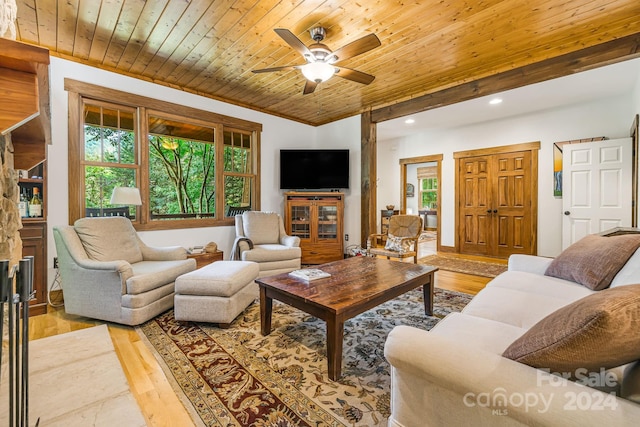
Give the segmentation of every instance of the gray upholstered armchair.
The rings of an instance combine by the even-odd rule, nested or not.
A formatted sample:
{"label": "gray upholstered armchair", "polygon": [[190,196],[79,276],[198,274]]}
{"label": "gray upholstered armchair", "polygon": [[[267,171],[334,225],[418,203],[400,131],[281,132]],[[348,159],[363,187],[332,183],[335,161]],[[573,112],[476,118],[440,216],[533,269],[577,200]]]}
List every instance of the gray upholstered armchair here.
{"label": "gray upholstered armchair", "polygon": [[260,270],[259,277],[263,277],[292,271],[301,267],[301,250],[299,237],[286,235],[283,219],[279,214],[271,212],[248,211],[235,216],[236,238],[230,259],[258,262]]}
{"label": "gray upholstered armchair", "polygon": [[84,316],[129,325],[140,324],[171,308],[174,300],[174,280],[181,275],[196,269],[195,260],[186,258],[186,250],[181,247],[152,248],[141,241],[128,217],[117,217],[83,218],[76,221],[73,226],[55,226],[53,230],[63,290],[66,313]]}

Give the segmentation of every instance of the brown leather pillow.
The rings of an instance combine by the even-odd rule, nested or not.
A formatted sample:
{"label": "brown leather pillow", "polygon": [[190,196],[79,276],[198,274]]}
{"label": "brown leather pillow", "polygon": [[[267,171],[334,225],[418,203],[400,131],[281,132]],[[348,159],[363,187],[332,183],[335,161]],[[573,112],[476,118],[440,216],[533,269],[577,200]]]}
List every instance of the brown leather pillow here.
{"label": "brown leather pillow", "polygon": [[640,359],[640,284],[616,287],[592,294],[555,311],[534,325],[522,336],[516,340],[504,351],[503,356],[534,367],[549,369],[553,372],[568,372],[575,375],[576,369],[583,368],[593,372],[619,366]]}
{"label": "brown leather pillow", "polygon": [[546,270],[545,275],[560,278],[581,284],[593,290],[601,290],[607,288],[616,275],[640,245],[640,233],[607,237],[596,235],[588,235],[564,250],[559,256],[554,259]]}

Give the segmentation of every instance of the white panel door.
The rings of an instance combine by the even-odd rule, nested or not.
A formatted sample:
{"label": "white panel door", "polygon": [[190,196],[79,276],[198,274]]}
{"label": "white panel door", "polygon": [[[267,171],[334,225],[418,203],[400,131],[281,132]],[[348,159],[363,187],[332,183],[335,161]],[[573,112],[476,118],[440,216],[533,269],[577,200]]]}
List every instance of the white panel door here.
{"label": "white panel door", "polygon": [[632,201],[632,146],[630,138],[621,139],[596,142],[569,144],[563,146],[563,234],[562,245],[564,249],[588,234],[597,233],[615,227],[631,227]]}

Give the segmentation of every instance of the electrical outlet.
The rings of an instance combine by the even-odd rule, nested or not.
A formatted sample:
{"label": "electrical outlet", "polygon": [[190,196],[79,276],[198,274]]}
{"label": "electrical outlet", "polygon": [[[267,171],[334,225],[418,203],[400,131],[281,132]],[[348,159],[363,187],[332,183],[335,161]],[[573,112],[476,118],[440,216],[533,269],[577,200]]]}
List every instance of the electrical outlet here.
{"label": "electrical outlet", "polygon": [[349,234],[345,234],[345,241],[349,241]]}
{"label": "electrical outlet", "polygon": [[55,257],[53,259],[53,268],[59,268],[58,259],[59,258]]}

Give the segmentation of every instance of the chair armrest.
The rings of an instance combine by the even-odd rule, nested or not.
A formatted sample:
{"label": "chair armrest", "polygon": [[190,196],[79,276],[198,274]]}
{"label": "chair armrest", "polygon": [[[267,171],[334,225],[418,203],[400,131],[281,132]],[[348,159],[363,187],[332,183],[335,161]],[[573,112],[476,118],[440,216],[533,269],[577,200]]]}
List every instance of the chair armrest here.
{"label": "chair armrest", "polygon": [[[383,234],[370,234],[367,240],[367,249],[369,249],[373,247],[377,247],[377,244],[378,240],[382,240],[387,235]],[[375,246],[373,246],[373,243],[375,243]]]}
{"label": "chair armrest", "polygon": [[99,261],[86,258],[87,259],[74,259],[78,266],[84,269],[91,270],[110,271],[120,273],[124,273],[132,269],[131,264],[123,260],[107,261]]}
{"label": "chair armrest", "polygon": [[[411,419],[441,419],[442,414],[428,412],[443,407],[450,409],[445,416],[454,416],[456,420],[473,420],[475,425],[494,425],[497,417],[514,419],[516,423],[502,423],[501,426],[514,424],[546,426],[569,425],[633,425],[640,418],[640,406],[600,391],[562,378],[444,336],[407,326],[398,326],[391,331],[386,341],[384,355],[392,366],[391,407],[394,421],[402,422]],[[585,400],[581,397],[587,398],[594,406],[580,411],[575,406]],[[395,414],[396,408],[401,408],[402,414]],[[601,402],[603,407],[597,408],[597,402]]]}
{"label": "chair armrest", "polygon": [[288,247],[299,247],[300,245],[300,238],[297,236],[284,235],[286,236],[282,236],[280,240],[280,244],[281,244]]}
{"label": "chair armrest", "polygon": [[508,271],[520,271],[543,275],[553,260],[552,258],[530,255],[514,254],[509,257],[508,264]]}

